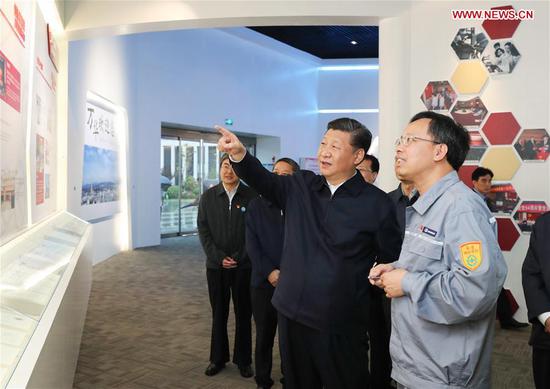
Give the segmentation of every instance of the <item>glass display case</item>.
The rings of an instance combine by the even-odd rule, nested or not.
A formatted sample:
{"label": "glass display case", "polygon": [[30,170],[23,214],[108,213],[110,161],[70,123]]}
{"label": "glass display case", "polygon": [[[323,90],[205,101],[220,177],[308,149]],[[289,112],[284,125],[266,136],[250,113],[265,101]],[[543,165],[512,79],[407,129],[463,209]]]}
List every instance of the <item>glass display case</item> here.
{"label": "glass display case", "polygon": [[66,212],[61,212],[34,226],[0,248],[0,387],[6,387],[40,321],[70,264],[77,261],[88,236],[90,228],[89,224]]}

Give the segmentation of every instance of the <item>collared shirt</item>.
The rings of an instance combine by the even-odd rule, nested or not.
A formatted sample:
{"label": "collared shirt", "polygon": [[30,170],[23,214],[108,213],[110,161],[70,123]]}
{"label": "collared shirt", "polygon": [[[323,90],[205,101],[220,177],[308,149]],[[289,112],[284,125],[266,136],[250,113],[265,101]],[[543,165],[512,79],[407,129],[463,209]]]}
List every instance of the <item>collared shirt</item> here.
{"label": "collared shirt", "polygon": [[334,185],[330,184],[327,180],[327,184],[330,190],[332,195],[334,195],[334,194],[338,188],[344,184],[347,181],[352,178],[357,174],[357,170],[356,170],[354,175],[351,177],[340,183],[336,185]]}
{"label": "collared shirt", "polygon": [[228,197],[229,201],[229,209],[231,209],[231,205],[234,197],[237,192],[240,182],[238,182],[236,186],[231,190],[228,190],[225,184],[223,182],[222,184],[225,191]]}
{"label": "collared shirt", "polygon": [[507,273],[507,268],[496,238],[496,221],[482,200],[459,180],[457,173],[453,171],[442,178],[435,184],[411,206],[407,208],[406,231],[400,258],[393,266],[408,270],[402,281],[402,286],[405,296],[392,300],[392,330],[390,348],[393,364],[392,378],[406,387],[427,389],[454,388],[490,388],[490,372],[496,302]]}
{"label": "collared shirt", "polygon": [[324,177],[307,170],[300,171],[291,176],[278,176],[267,171],[258,160],[247,153],[241,162],[232,164],[238,176],[285,212],[284,239],[280,277],[272,302],[276,309],[286,317],[312,328],[343,332],[352,328],[366,331],[370,288],[367,277],[376,257],[381,262],[391,262],[399,257],[400,235],[396,220],[394,206],[386,194],[376,187],[365,182],[360,174],[355,175],[344,183],[332,194]]}

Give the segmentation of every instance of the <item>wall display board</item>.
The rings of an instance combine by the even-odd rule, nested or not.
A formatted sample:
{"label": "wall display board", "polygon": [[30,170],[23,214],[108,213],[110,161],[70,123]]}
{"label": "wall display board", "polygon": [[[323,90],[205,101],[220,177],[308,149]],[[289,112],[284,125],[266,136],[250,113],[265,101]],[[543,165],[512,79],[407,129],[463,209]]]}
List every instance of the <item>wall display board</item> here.
{"label": "wall display board", "polygon": [[88,220],[110,216],[120,211],[121,178],[120,159],[123,154],[121,150],[122,144],[121,140],[122,122],[120,116],[111,104],[101,98],[89,98],[86,104],[86,112],[84,128],[83,168],[81,194],[81,216]]}
{"label": "wall display board", "polygon": [[57,159],[57,126],[56,113],[57,109],[56,94],[57,72],[48,54],[49,37],[47,25],[38,6],[36,6],[35,51],[33,69],[34,76],[32,92],[32,106],[30,144],[30,162],[32,198],[31,202],[32,224],[51,214],[56,211]]}
{"label": "wall display board", "polygon": [[11,235],[26,227],[28,221],[27,198],[26,153],[27,111],[29,74],[28,67],[30,49],[29,28],[31,23],[32,3],[28,1],[3,0],[0,4],[0,160],[1,172],[0,176],[1,200],[0,244],[7,240]]}

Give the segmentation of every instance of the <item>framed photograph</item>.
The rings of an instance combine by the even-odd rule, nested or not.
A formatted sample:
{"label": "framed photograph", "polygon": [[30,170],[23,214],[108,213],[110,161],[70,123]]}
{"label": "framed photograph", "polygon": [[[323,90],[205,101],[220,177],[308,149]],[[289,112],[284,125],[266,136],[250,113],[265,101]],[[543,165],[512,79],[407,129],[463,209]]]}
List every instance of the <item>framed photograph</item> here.
{"label": "framed photograph", "polygon": [[481,99],[478,97],[467,100],[458,100],[453,108],[451,112],[452,117],[460,124],[467,128],[479,128],[486,116],[488,111]]}
{"label": "framed photograph", "polygon": [[470,139],[470,149],[466,157],[466,161],[472,161],[479,162],[484,154],[488,147],[487,143],[485,141],[480,132],[476,130],[471,130],[473,131],[469,131]]}
{"label": "framed photograph", "polygon": [[489,41],[487,37],[483,32],[476,33],[475,27],[470,27],[468,28],[463,28],[459,29],[451,44],[452,48],[460,60],[475,59],[480,59]]}
{"label": "framed photograph", "polygon": [[548,133],[545,129],[524,129],[514,146],[514,147],[523,161],[537,161],[544,162],[550,154],[550,137]]}
{"label": "framed photograph", "polygon": [[504,183],[500,184],[496,184],[491,187],[491,191],[488,195],[489,199],[493,202],[494,213],[497,213],[511,215],[513,211],[516,207],[520,200],[520,199],[515,189],[511,183]]}
{"label": "framed photograph", "polygon": [[514,215],[514,218],[519,227],[522,232],[530,233],[538,217],[544,213],[550,210],[547,205],[545,201],[523,201]]}
{"label": "framed photograph", "polygon": [[434,111],[448,111],[456,101],[457,97],[456,93],[448,81],[430,81],[427,85],[420,97],[427,110]]}
{"label": "framed photograph", "polygon": [[481,59],[483,63],[491,75],[499,75],[512,73],[517,65],[521,57],[521,55],[514,43],[508,40],[500,40],[496,41],[491,41],[489,45],[486,48]]}

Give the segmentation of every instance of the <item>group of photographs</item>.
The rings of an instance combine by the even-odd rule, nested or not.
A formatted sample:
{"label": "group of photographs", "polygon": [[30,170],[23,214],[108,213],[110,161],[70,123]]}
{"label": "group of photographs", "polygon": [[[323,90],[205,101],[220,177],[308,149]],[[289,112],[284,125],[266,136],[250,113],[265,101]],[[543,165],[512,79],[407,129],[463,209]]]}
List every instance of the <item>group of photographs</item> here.
{"label": "group of photographs", "polygon": [[[464,126],[470,133],[471,141],[470,150],[466,158],[466,162],[479,162],[489,145],[480,127],[488,115],[488,110],[479,96],[464,100],[458,100],[458,96],[451,84],[447,81],[430,81],[420,97],[427,110],[450,114],[454,120]],[[480,60],[485,66],[490,75],[511,74],[522,57],[517,48],[511,40],[489,40],[484,32],[473,27],[459,29],[451,44],[451,48],[456,54],[459,60]],[[514,146],[520,158],[524,161],[545,161],[550,153],[550,140],[546,129],[527,129],[522,131]],[[514,131],[516,129],[502,128],[502,131]]]}
{"label": "group of photographs", "polygon": [[[434,111],[450,115],[454,120],[464,126],[470,132],[470,150],[466,158],[466,163],[479,163],[489,146],[489,142],[483,133],[482,126],[489,112],[479,96],[472,97],[464,100],[458,100],[458,96],[453,87],[448,81],[430,81],[420,97],[427,110]],[[451,48],[460,60],[477,60],[481,62],[491,76],[498,76],[512,73],[517,66],[521,57],[519,50],[511,40],[489,40],[485,33],[473,27],[459,29],[451,44]],[[507,182],[493,184],[489,197],[494,207],[494,214],[512,217],[522,232],[530,233],[537,217],[550,209],[544,201],[522,201],[512,184]],[[513,145],[522,161],[546,161],[550,154],[550,137],[546,129],[523,129]],[[510,132],[508,139],[516,138],[517,128],[503,126],[500,131]]]}

